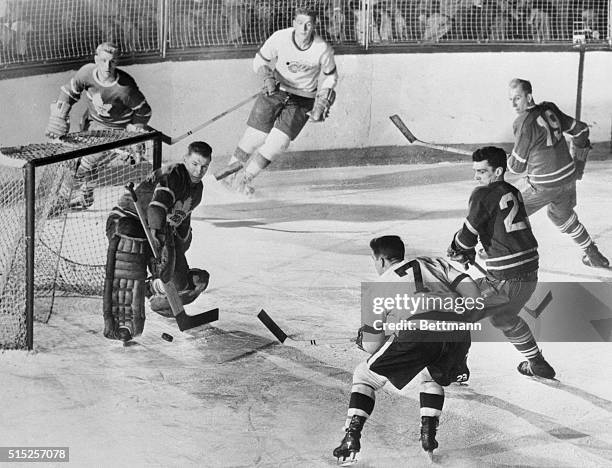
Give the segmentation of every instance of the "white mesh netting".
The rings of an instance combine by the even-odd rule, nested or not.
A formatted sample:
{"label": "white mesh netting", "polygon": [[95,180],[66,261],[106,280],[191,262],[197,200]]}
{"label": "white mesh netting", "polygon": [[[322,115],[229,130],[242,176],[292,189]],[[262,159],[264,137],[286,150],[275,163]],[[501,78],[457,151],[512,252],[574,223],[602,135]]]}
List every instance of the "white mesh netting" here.
{"label": "white mesh netting", "polygon": [[[35,266],[34,270],[35,316],[37,320],[47,321],[52,311],[55,295],[102,295],[104,281],[107,242],[105,230],[107,216],[122,194],[128,182],[138,183],[148,175],[152,168],[152,141],[147,141],[137,145],[123,146],[105,152],[96,170],[82,178],[75,178],[78,158],[37,167],[35,174]],[[14,164],[14,159],[31,161],[111,142],[121,145],[122,140],[139,134],[120,131],[94,131],[69,134],[63,143],[36,144],[10,148],[1,148],[0,171],[0,242],[2,246],[0,250],[0,348],[24,348],[26,338],[25,303],[26,279],[26,221],[25,217],[26,199],[24,177],[24,169]],[[91,195],[85,204],[71,208],[69,202],[80,199],[85,186]]]}

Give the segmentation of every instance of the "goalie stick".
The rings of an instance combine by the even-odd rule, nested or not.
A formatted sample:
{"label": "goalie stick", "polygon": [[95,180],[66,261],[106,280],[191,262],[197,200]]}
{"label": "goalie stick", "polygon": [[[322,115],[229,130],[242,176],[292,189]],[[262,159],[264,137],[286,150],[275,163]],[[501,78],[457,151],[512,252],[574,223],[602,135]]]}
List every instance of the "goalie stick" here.
{"label": "goalie stick", "polygon": [[410,143],[414,143],[416,142],[422,146],[447,152],[471,156],[473,154],[471,151],[453,147],[444,145],[440,145],[423,141],[415,137],[413,133],[409,130],[400,117],[396,114],[389,117],[393,123]]}
{"label": "goalie stick", "polygon": [[[241,107],[257,97],[261,93],[257,92],[226,110],[217,115],[201,124],[191,129],[185,133],[179,136],[175,137],[171,137],[160,132],[162,136],[162,141],[169,145],[173,145],[183,140],[188,137],[194,133],[199,131],[210,125],[216,121],[222,118],[228,114]],[[157,131],[151,127],[146,126],[147,129]]]}
{"label": "goalie stick", "polygon": [[285,333],[267,313],[263,308],[257,316],[257,317],[278,340],[281,344],[285,344],[287,339],[296,344],[309,345],[330,344],[345,344],[353,342],[355,340],[347,339],[296,339],[292,338]]}
{"label": "goalie stick", "polygon": [[[523,309],[528,313],[534,318],[538,318],[539,316],[549,304],[553,300],[552,292],[549,290],[544,297],[540,302],[535,308],[531,308],[523,305]],[[480,272],[486,276],[487,272],[477,261],[471,264],[476,267]]]}
{"label": "goalie stick", "polygon": [[[219,308],[210,310],[194,316],[187,315],[175,286],[171,279],[171,281],[163,283],[163,287],[174,316],[180,331],[185,331],[219,319]],[[138,199],[134,189],[134,185],[131,181],[126,187],[130,194],[135,206],[138,216],[155,259],[159,259],[159,254],[153,242],[152,236],[147,223],[145,215],[138,203]]]}

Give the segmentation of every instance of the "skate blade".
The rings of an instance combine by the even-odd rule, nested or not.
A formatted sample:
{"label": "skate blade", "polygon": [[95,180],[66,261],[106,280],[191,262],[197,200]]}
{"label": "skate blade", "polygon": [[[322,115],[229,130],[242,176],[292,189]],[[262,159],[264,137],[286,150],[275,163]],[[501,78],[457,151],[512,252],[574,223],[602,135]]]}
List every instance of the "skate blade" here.
{"label": "skate blade", "polygon": [[348,457],[343,457],[342,461],[340,457],[337,458],[337,464],[344,467],[347,466],[351,466],[355,464],[358,460],[356,452],[352,452],[350,456]]}

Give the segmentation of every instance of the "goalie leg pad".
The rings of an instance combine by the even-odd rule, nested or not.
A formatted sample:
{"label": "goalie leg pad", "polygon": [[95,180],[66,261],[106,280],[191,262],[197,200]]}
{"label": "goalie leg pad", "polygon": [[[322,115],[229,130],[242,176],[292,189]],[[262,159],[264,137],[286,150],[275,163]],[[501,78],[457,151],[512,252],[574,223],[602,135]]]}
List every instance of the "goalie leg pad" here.
{"label": "goalie leg pad", "polygon": [[134,238],[119,234],[115,234],[110,240],[108,249],[103,304],[105,327],[104,336],[110,339],[121,339],[120,336],[125,336],[125,329],[131,338],[143,333],[145,318],[144,303],[145,295],[145,283],[150,252],[145,239]]}

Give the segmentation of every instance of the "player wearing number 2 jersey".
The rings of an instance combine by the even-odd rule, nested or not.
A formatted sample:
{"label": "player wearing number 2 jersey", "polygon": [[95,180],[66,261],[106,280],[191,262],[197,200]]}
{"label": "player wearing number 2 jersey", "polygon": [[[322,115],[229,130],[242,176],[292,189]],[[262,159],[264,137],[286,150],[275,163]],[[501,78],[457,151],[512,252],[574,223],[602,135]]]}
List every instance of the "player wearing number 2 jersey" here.
{"label": "player wearing number 2 jersey", "polygon": [[[588,152],[590,148],[588,125],[561,112],[556,105],[550,102],[534,103],[530,81],[515,79],[510,82],[510,99],[515,110],[519,114],[513,125],[515,144],[508,162],[508,169],[515,173],[525,173],[524,188],[521,190],[528,216],[546,206],[548,216],[561,232],[568,234],[584,250],[583,263],[588,266],[609,268],[609,260],[601,254],[586,229],[579,220],[574,209],[576,205],[576,181],[582,178]],[[564,133],[571,136],[571,150],[569,149],[564,137]]]}
{"label": "player wearing number 2 jersey", "polygon": [[479,184],[470,197],[469,212],[462,227],[455,235],[448,250],[451,259],[465,263],[474,261],[476,244],[480,241],[486,253],[487,276],[478,281],[485,296],[489,294],[485,309],[471,311],[473,322],[487,317],[527,359],[519,364],[518,369],[521,374],[551,378],[555,377],[555,371],[545,360],[528,325],[518,314],[534,292],[537,285],[538,257],[537,242],[532,232],[520,192],[514,186],[503,180],[506,169],[506,153],[502,148],[484,147],[474,152],[472,157],[475,177]]}

